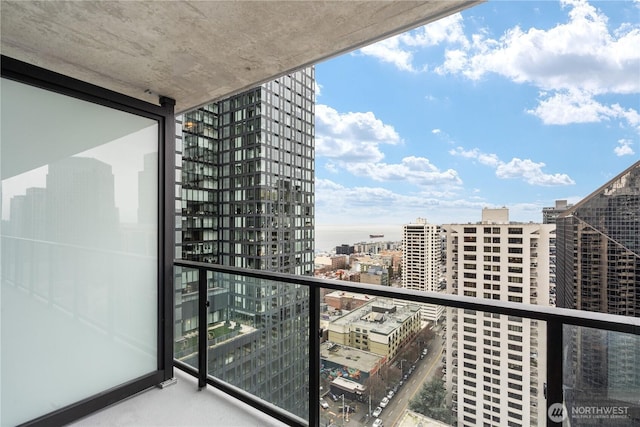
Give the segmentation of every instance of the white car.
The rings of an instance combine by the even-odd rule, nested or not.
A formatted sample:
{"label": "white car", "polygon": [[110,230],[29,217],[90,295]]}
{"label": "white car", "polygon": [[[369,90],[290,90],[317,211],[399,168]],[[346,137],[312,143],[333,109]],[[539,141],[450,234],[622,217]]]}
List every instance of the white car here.
{"label": "white car", "polygon": [[381,401],[380,403],[380,407],[383,408],[385,408],[389,402],[389,401],[388,397],[384,397]]}
{"label": "white car", "polygon": [[395,394],[396,393],[392,390],[389,390],[387,397],[389,399],[391,399]]}
{"label": "white car", "polygon": [[381,414],[382,410],[382,408],[381,407],[377,407],[373,412],[373,417],[377,417]]}
{"label": "white car", "polygon": [[328,409],[329,407],[329,405],[324,399],[320,399],[320,406],[324,409]]}
{"label": "white car", "polygon": [[378,418],[373,422],[372,427],[383,427],[383,423],[381,419],[379,418]]}

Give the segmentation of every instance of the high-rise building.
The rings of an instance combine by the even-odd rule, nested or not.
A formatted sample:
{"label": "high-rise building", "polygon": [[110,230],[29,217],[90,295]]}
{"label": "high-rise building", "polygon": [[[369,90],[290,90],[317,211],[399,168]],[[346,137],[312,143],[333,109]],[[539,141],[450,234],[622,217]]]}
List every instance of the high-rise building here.
{"label": "high-rise building", "polygon": [[554,207],[543,207],[542,211],[543,219],[543,224],[556,224],[556,218],[562,213],[572,206],[572,204],[568,204],[566,200],[556,200]]}
{"label": "high-rise building", "polygon": [[[546,353],[546,327],[535,320],[459,309],[447,308],[446,349],[446,384],[458,426],[472,426],[481,425],[500,426],[545,425],[547,420],[544,387],[546,379],[546,358],[538,356]],[[448,293],[486,299],[543,305],[548,305],[549,251],[555,225],[509,222],[507,209],[483,209],[481,223],[442,225],[446,240],[446,279]]]}
{"label": "high-rise building", "polygon": [[[314,264],[314,68],[308,68],[280,78],[222,101],[212,103],[185,114],[178,121],[181,137],[182,158],[180,207],[181,227],[177,244],[177,256],[187,259],[238,267],[312,276]],[[208,319],[210,343],[216,349],[209,354],[209,372],[299,416],[307,414],[309,295],[307,288],[221,274],[210,284],[209,299],[214,301]],[[198,280],[193,271],[183,271],[177,296],[182,302],[181,317],[176,319],[176,348],[187,362],[194,359],[189,340],[198,325],[194,294]]]}
{"label": "high-rise building", "polygon": [[[637,162],[581,201],[561,214],[557,219],[557,287],[559,307],[636,317],[640,317],[640,162]],[[640,392],[640,375],[636,369],[640,352],[640,342],[633,337],[617,333],[608,333],[585,328],[574,328],[564,337],[571,349],[571,363],[564,368],[571,373],[564,376],[572,381],[566,385],[567,400],[572,406],[595,401],[604,404],[619,405]]]}
{"label": "high-rise building", "polygon": [[[424,218],[418,218],[415,223],[403,226],[402,284],[403,288],[422,291],[437,292],[442,290],[440,284],[444,283],[442,273],[442,247],[441,230],[439,225],[429,224]],[[444,307],[431,304],[421,304],[421,311],[423,320],[437,322],[443,316]]]}

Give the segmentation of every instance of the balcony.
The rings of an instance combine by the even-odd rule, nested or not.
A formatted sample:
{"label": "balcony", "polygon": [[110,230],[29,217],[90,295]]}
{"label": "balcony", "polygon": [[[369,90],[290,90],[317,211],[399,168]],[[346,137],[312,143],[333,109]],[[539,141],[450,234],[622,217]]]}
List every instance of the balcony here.
{"label": "balcony", "polygon": [[[255,396],[254,391],[243,389],[241,378],[229,376],[224,365],[233,366],[237,362],[229,358],[231,353],[221,357],[227,361],[212,366],[211,352],[214,348],[206,336],[202,335],[204,345],[199,345],[196,353],[204,356],[175,361],[176,365],[198,379],[198,387],[218,389],[264,412],[265,422],[283,422],[290,425],[329,425],[329,410],[338,416],[337,426],[343,421],[350,426],[370,425],[366,398],[345,394],[345,405],[355,405],[358,409],[342,421],[339,411],[322,409],[319,403],[322,396],[334,407],[342,407],[340,400],[332,402],[327,391],[336,392],[325,378],[312,373],[321,371],[320,342],[316,334],[311,332],[319,329],[317,308],[321,289],[337,291],[366,293],[369,297],[386,298],[402,301],[428,303],[480,313],[498,315],[505,322],[508,315],[510,322],[515,317],[533,320],[530,337],[537,345],[538,328],[546,328],[546,342],[541,343],[541,353],[533,363],[536,367],[539,359],[546,359],[547,372],[532,372],[531,385],[532,393],[522,397],[527,401],[532,399],[543,405],[563,401],[563,386],[565,390],[565,403],[571,389],[571,367],[562,361],[575,359],[563,353],[563,332],[571,331],[570,335],[585,330],[624,336],[635,341],[640,330],[640,319],[632,319],[609,315],[473,298],[362,284],[355,288],[348,282],[328,280],[248,270],[184,261],[175,261],[176,271],[197,271],[200,301],[206,301],[208,292],[221,287],[233,287],[240,283],[262,285],[269,289],[296,289],[309,295],[309,324],[299,331],[308,335],[308,350],[304,365],[297,374],[305,376],[308,387],[303,400],[310,404],[301,412],[299,407],[289,408],[268,398]],[[447,377],[440,374],[443,350],[425,363],[433,363],[433,370],[438,372],[438,377]],[[392,425],[396,421],[388,410],[388,415],[383,411],[384,424]],[[407,359],[393,359],[406,372]],[[451,378],[458,378],[457,368],[451,368]],[[207,306],[200,305],[200,310],[206,314]],[[262,333],[259,326],[255,332],[256,338]],[[537,389],[546,389],[546,398]],[[293,392],[285,387],[284,396]],[[460,391],[452,390],[455,396]],[[547,425],[555,425],[550,420]],[[223,380],[219,375],[226,376]]]}

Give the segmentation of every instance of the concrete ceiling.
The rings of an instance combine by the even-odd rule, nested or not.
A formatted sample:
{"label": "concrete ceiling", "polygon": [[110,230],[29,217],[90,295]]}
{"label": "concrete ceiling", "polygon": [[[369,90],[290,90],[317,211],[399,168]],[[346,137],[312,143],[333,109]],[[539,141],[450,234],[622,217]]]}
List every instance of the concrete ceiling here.
{"label": "concrete ceiling", "polygon": [[1,0],[1,54],[147,101],[157,103],[159,95],[176,99],[176,111],[181,112],[246,89],[288,72],[323,60],[435,20],[482,2],[482,0],[456,1],[430,0],[422,1],[121,1],[17,1]]}

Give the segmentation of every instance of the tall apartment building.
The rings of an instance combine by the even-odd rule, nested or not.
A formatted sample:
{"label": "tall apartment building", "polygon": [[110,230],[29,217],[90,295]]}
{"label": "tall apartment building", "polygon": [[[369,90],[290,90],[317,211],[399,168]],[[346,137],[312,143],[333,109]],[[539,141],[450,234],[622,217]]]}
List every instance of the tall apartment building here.
{"label": "tall apartment building", "polygon": [[[559,307],[636,317],[640,317],[640,161],[636,163],[559,216],[557,220],[557,286]],[[640,339],[625,334],[609,333],[582,328],[573,328],[570,334],[564,334],[571,348],[571,364],[565,368],[571,371],[567,378],[575,380],[567,385],[567,401],[572,404],[588,401],[608,402],[615,405],[637,399],[640,394],[640,377],[636,369],[640,352]]]}
{"label": "tall apartment building", "polygon": [[[402,283],[403,288],[432,292],[442,291],[441,286],[443,282],[442,269],[442,243],[440,226],[427,223],[426,219],[418,218],[415,223],[403,225]],[[431,304],[421,304],[422,319],[427,321],[438,322],[444,313],[444,307]]]}
{"label": "tall apartment building", "polygon": [[[546,327],[534,320],[459,309],[447,308],[446,353],[446,384],[458,426],[500,426],[545,425],[547,420],[544,387],[546,379]],[[448,293],[478,298],[544,305],[548,305],[549,254],[554,225],[508,222],[508,209],[483,209],[481,223],[451,224],[441,226],[446,237],[446,280]]]}
{"label": "tall apartment building", "polygon": [[[181,186],[177,256],[186,259],[238,267],[312,276],[314,264],[314,68],[308,68],[280,78],[222,101],[212,103],[185,114],[178,121],[178,146],[182,156],[182,167],[178,174]],[[209,317],[210,345],[216,348],[209,355],[209,372],[264,399],[301,416],[307,415],[309,294],[306,288],[226,275],[217,275],[210,283],[209,297],[211,305]],[[176,319],[176,350],[187,360],[192,360],[190,340],[197,326],[196,288],[198,279],[194,271],[182,271],[176,297],[183,305]]]}
{"label": "tall apartment building", "polygon": [[542,211],[543,219],[543,224],[555,224],[557,217],[569,208],[573,206],[572,204],[568,204],[566,200],[556,200],[554,207],[543,207]]}

